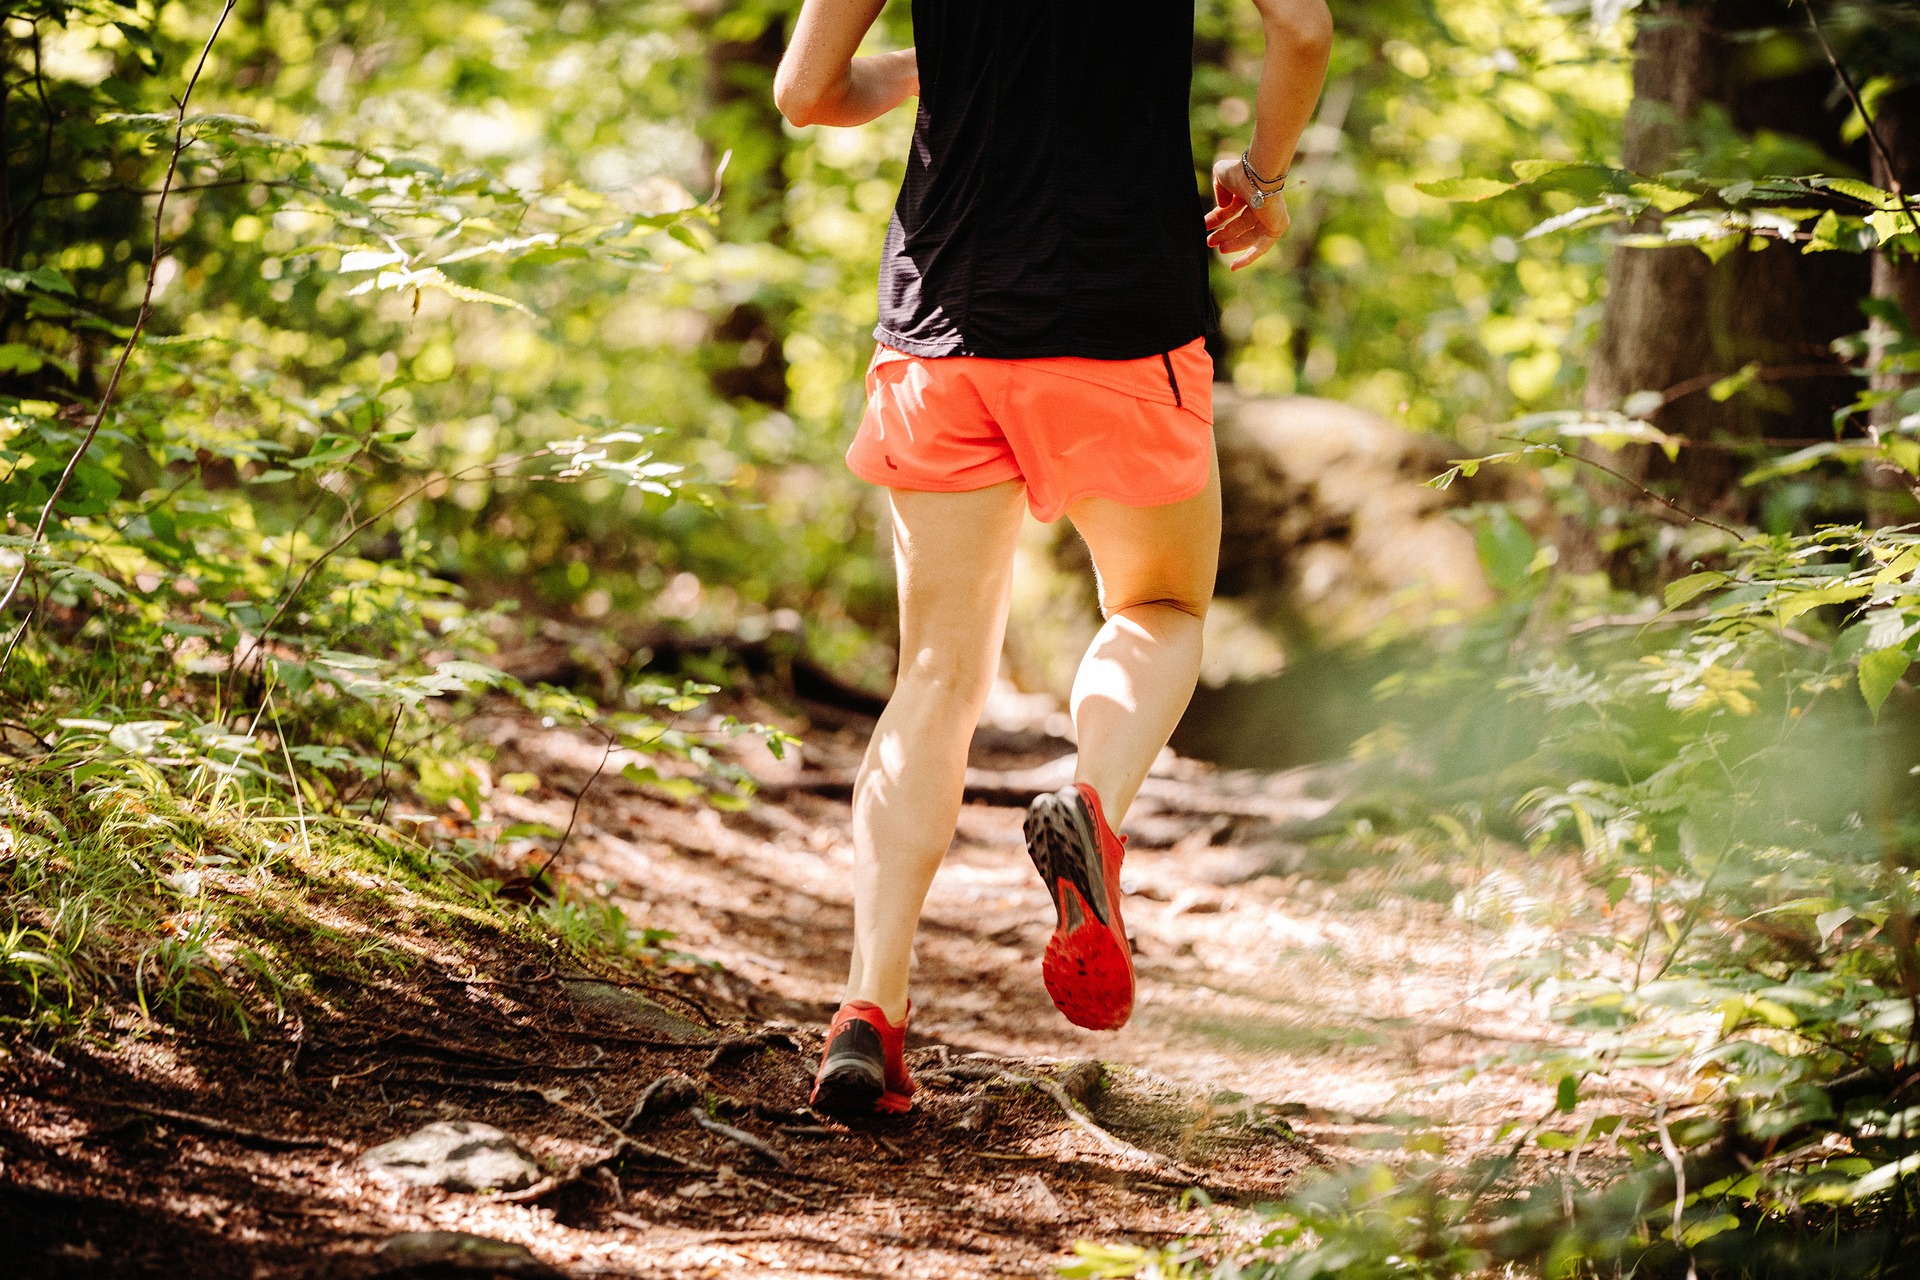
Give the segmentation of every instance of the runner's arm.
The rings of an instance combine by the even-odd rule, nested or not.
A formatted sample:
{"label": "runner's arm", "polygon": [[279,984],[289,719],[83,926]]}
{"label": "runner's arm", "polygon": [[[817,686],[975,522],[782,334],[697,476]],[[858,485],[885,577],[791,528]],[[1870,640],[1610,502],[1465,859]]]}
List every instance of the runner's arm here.
{"label": "runner's arm", "polygon": [[793,125],[854,126],[876,119],[918,93],[917,57],[913,49],[858,58],[853,56],[886,0],[805,0],[791,40],[775,75],[774,94],[776,106]]}
{"label": "runner's arm", "polygon": [[[1247,152],[1248,161],[1261,175],[1269,177],[1287,172],[1300,137],[1312,115],[1324,83],[1334,30],[1325,0],[1253,0],[1262,17],[1265,51],[1256,101],[1254,130]],[[1213,173],[1216,207],[1207,217],[1210,244],[1224,254],[1244,253],[1229,265],[1237,271],[1263,256],[1290,225],[1285,203],[1277,197],[1256,211],[1249,203],[1251,189],[1237,155],[1217,161]]]}

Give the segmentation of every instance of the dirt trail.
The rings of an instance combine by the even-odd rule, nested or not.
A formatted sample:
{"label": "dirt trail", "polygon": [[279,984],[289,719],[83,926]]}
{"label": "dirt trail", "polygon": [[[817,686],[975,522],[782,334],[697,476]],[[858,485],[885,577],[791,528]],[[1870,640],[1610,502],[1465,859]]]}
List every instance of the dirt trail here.
{"label": "dirt trail", "polygon": [[[1360,1157],[1411,1112],[1455,1144],[1477,1145],[1498,1121],[1538,1109],[1548,1095],[1520,1078],[1476,1088],[1474,1112],[1453,1075],[1493,1046],[1545,1035],[1539,1010],[1488,980],[1489,966],[1519,942],[1469,930],[1447,908],[1451,883],[1400,883],[1388,868],[1317,867],[1299,842],[1331,805],[1335,771],[1234,775],[1167,758],[1129,818],[1128,922],[1135,936],[1141,1004],[1123,1032],[1084,1033],[1057,1016],[1038,980],[1050,911],[1019,837],[1023,797],[1070,777],[1072,746],[1030,725],[982,730],[955,844],[934,885],[918,951],[912,1060],[924,1083],[912,1117],[895,1123],[824,1127],[801,1111],[821,1029],[837,998],[850,919],[847,784],[871,723],[816,707],[798,760],[750,759],[765,783],[760,801],[739,814],[681,807],[628,786],[594,740],[509,717],[475,725],[497,748],[496,774],[532,772],[541,784],[521,797],[496,789],[493,817],[566,826],[586,781],[564,869],[703,962],[666,965],[651,991],[588,985],[481,955],[431,955],[416,988],[389,990],[358,1027],[313,1027],[302,1050],[153,1039],[88,1050],[61,1068],[19,1058],[0,1084],[0,1235],[21,1239],[31,1276],[178,1274],[187,1258],[203,1276],[493,1275],[754,1276],[801,1271],[822,1275],[1031,1276],[1050,1274],[1078,1239],[1158,1244],[1192,1232],[1244,1237],[1251,1228],[1228,1210],[1182,1206],[1181,1188],[1197,1183],[1227,1205],[1277,1199],[1310,1167]],[[432,1119],[482,1119],[518,1138],[557,1176],[519,1199],[390,1186],[356,1164],[355,1154]],[[688,1077],[718,1120],[773,1148],[773,1158],[679,1115],[627,1128],[644,1150],[614,1136],[647,1088],[671,1072]],[[462,1231],[526,1247],[532,1256],[461,1264],[374,1251],[398,1232]],[[763,1036],[715,1051],[711,1021]],[[1061,1096],[1089,1106],[1093,1125],[1070,1123]]]}

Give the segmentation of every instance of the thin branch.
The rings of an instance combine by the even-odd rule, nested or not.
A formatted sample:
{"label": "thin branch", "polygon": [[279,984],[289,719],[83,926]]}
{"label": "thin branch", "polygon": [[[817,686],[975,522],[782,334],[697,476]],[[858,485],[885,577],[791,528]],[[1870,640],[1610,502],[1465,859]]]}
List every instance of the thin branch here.
{"label": "thin branch", "polygon": [[87,430],[45,504],[27,548],[23,550],[20,566],[0,600],[0,617],[6,613],[17,594],[31,560],[30,551],[41,541],[58,503],[102,427],[112,405],[123,374],[150,318],[159,268],[165,252],[162,236],[162,217],[186,142],[185,125],[187,106],[226,19],[233,10],[236,0],[226,0],[177,104],[173,146],[153,217],[153,243],[142,300],[133,326]]}
{"label": "thin branch", "polygon": [[1629,486],[1645,496],[1661,503],[1688,521],[1705,525],[1727,533],[1742,542],[1748,535],[1715,519],[1691,511],[1622,472],[1596,460],[1566,450],[1556,445],[1539,443],[1519,437],[1504,437],[1517,443],[1595,468]]}
{"label": "thin branch", "polygon": [[1920,229],[1920,220],[1916,220],[1913,208],[1909,202],[1890,153],[1879,133],[1875,123],[1851,77],[1840,62],[1825,33],[1809,0],[1802,0],[1809,24],[1830,66],[1838,78],[1851,103],[1860,116],[1871,148],[1885,167],[1889,190],[1898,198],[1911,226]]}
{"label": "thin branch", "polygon": [[[1752,376],[1756,381],[1768,382],[1804,378],[1830,377],[1837,378],[1863,376],[1849,366],[1836,360],[1832,362],[1763,367],[1755,370]],[[1704,374],[1683,380],[1662,392],[1661,407],[1666,407],[1683,398],[1709,388],[1729,377],[1740,376],[1737,371],[1733,374]],[[1763,438],[1736,443],[1743,444],[1810,443],[1814,441],[1781,441]],[[1717,442],[1685,442],[1695,447]]]}
{"label": "thin branch", "polygon": [[552,451],[544,449],[524,455],[474,465],[448,475],[435,474],[409,489],[373,514],[355,523],[307,566],[282,601],[259,635],[247,661],[263,660],[267,642],[317,569],[367,528],[437,483],[446,483],[469,477],[473,472],[492,473],[496,468],[511,467],[548,454]]}
{"label": "thin branch", "polygon": [[606,745],[601,761],[575,797],[567,828],[553,850],[537,870],[528,879],[537,882],[556,861],[566,846],[575,828],[581,807],[588,792],[604,771],[618,742],[617,737],[602,730],[606,738]]}
{"label": "thin branch", "polygon": [[[176,184],[170,189],[175,193],[213,190],[240,187],[285,188],[316,196],[322,195],[323,191],[292,180],[243,177],[237,178]],[[105,184],[100,186],[83,187],[45,193],[41,198],[49,201],[74,198],[83,195],[124,194],[146,197],[162,194],[159,190],[134,187],[123,184]]]}

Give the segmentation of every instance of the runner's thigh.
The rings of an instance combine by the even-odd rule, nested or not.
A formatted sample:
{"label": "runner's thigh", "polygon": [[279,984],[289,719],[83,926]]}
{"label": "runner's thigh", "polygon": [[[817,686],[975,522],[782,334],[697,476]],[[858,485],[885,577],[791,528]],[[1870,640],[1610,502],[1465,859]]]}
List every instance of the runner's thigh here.
{"label": "runner's thigh", "polygon": [[997,664],[1008,608],[1014,550],[1025,505],[1024,486],[1016,480],[962,493],[890,490],[901,625],[901,671],[974,681],[982,676],[990,681]]}
{"label": "runner's thigh", "polygon": [[1089,547],[1098,576],[1101,608],[1108,615],[1142,604],[1165,604],[1202,617],[1212,597],[1218,562],[1221,525],[1220,486],[1217,459],[1212,464],[1207,487],[1190,499],[1158,506],[1136,507],[1103,498],[1085,498],[1070,506],[1067,515]]}

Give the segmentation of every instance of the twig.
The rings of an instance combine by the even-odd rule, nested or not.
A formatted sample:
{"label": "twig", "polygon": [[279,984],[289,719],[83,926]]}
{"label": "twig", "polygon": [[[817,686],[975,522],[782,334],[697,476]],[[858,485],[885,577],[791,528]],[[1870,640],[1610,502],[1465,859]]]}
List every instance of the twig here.
{"label": "twig", "polygon": [[351,1146],[336,1139],[271,1133],[192,1113],[138,1103],[113,1100],[86,1098],[81,1101],[104,1107],[125,1110],[173,1121],[178,1124],[215,1135],[270,1149],[284,1149],[325,1148],[343,1151],[352,1150]]}
{"label": "twig", "polygon": [[702,1129],[762,1156],[784,1171],[791,1171],[791,1165],[785,1156],[758,1137],[746,1131],[716,1120],[706,1114],[697,1102],[687,1108],[687,1113],[695,1122]]}
{"label": "twig", "polygon": [[1571,452],[1551,443],[1542,443],[1519,437],[1508,436],[1504,438],[1565,459],[1593,467],[1631,487],[1644,496],[1660,502],[1688,521],[1705,525],[1727,533],[1742,542],[1749,535],[1710,517],[1693,512],[1615,468],[1585,456]]}
{"label": "twig", "polygon": [[1672,1229],[1675,1246],[1683,1248],[1682,1231],[1685,1206],[1687,1198],[1687,1180],[1684,1160],[1668,1129],[1665,1120],[1666,1107],[1663,1100],[1656,1111],[1655,1122],[1662,1152],[1674,1171],[1675,1187],[1672,1216]]}
{"label": "twig", "polygon": [[573,1181],[594,1169],[610,1163],[628,1149],[689,1171],[710,1174],[716,1172],[713,1167],[677,1155],[631,1137],[619,1130],[603,1117],[590,1110],[566,1103],[553,1091],[530,1085],[465,1078],[450,1078],[442,1080],[423,1080],[415,1082],[537,1097],[548,1104],[590,1120],[607,1130],[615,1139],[614,1150],[599,1158],[576,1166],[556,1182],[556,1186]]}
{"label": "twig", "polygon": [[1880,136],[1876,125],[1851,77],[1835,54],[1809,0],[1802,0],[1809,24],[1830,66],[1836,75],[1854,108],[1860,115],[1870,146],[1885,168],[1889,189],[1899,201],[1908,218],[1910,229],[1920,230],[1920,224],[1908,199],[1889,150]]}
{"label": "twig", "polygon": [[[1836,361],[1827,363],[1760,367],[1753,372],[1753,379],[1763,382],[1782,381],[1798,378],[1844,377],[1853,372],[1848,365]],[[1748,438],[1730,442],[1684,440],[1683,444],[1693,449],[1710,448],[1739,449],[1759,446],[1786,447],[1824,442],[1824,438],[1789,439],[1763,438]],[[1700,391],[1705,390],[1733,375],[1709,373],[1685,379],[1661,392],[1661,408],[1665,407]]]}
{"label": "twig", "polygon": [[27,547],[23,549],[21,564],[4,594],[0,594],[0,617],[5,614],[17,594],[31,560],[30,551],[41,541],[58,503],[63,496],[77,468],[97,436],[112,405],[123,374],[151,314],[159,267],[166,251],[162,237],[162,219],[181,156],[186,147],[185,120],[188,105],[210,53],[237,0],[226,0],[177,104],[173,146],[153,216],[153,243],[142,300],[131,330],[85,434],[68,461],[43,508]]}
{"label": "twig", "polygon": [[356,522],[306,566],[259,634],[247,661],[252,664],[266,654],[268,640],[318,568],[367,528],[437,483],[446,483],[466,478],[475,472],[488,473],[498,468],[511,467],[549,454],[552,450],[542,449],[523,455],[474,464],[449,474],[434,474],[404,492],[374,514]]}
{"label": "twig", "polygon": [[528,879],[537,884],[552,866],[564,850],[576,826],[582,805],[588,792],[604,771],[618,742],[617,736],[601,730],[606,739],[606,746],[601,759],[590,777],[575,796],[567,827],[555,847],[538,869]]}
{"label": "twig", "polygon": [[[380,815],[373,821],[383,824],[392,799],[387,780],[390,749],[406,704],[403,700],[397,702],[394,715],[381,750],[377,798],[381,805]],[[369,803],[370,814],[372,807]]]}
{"label": "twig", "polygon": [[[213,190],[244,186],[252,187],[293,189],[317,197],[326,194],[319,189],[310,187],[293,180],[244,177],[177,184],[171,189],[176,192]],[[107,184],[47,192],[40,198],[48,201],[73,198],[84,195],[121,194],[145,197],[160,194],[157,190],[134,187],[123,184]]]}
{"label": "twig", "polygon": [[731,1056],[754,1047],[784,1047],[790,1049],[798,1048],[791,1037],[781,1032],[761,1032],[727,1039],[715,1044],[709,1056],[702,1064],[702,1071],[712,1071]]}
{"label": "twig", "polygon": [[1086,1115],[1059,1084],[1046,1078],[1010,1071],[997,1067],[954,1062],[942,1073],[955,1078],[1009,1083],[1033,1088],[1044,1094],[1059,1107],[1069,1121],[1115,1153],[1175,1173],[1199,1183],[1208,1181],[1205,1174],[1179,1161],[1134,1145],[1108,1131]]}
{"label": "twig", "polygon": [[619,1128],[622,1133],[628,1132],[651,1112],[658,1114],[669,1109],[679,1109],[698,1100],[699,1088],[691,1079],[677,1072],[668,1072],[647,1085]]}

